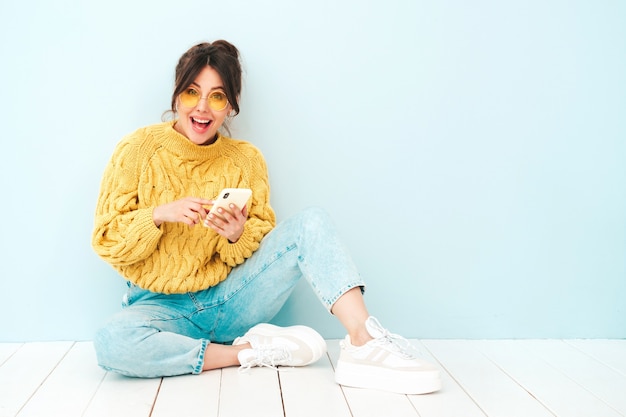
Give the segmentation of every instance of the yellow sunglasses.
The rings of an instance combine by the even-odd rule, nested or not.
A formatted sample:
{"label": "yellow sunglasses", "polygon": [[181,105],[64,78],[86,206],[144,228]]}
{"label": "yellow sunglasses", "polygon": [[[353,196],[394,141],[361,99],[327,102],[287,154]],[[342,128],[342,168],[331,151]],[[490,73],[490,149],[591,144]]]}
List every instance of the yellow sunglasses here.
{"label": "yellow sunglasses", "polygon": [[207,99],[207,103],[210,108],[215,111],[223,111],[228,105],[228,100],[226,94],[221,91],[213,91],[207,97],[202,97],[200,92],[193,88],[188,88],[179,95],[180,103],[186,107],[191,108],[197,106],[201,99]]}

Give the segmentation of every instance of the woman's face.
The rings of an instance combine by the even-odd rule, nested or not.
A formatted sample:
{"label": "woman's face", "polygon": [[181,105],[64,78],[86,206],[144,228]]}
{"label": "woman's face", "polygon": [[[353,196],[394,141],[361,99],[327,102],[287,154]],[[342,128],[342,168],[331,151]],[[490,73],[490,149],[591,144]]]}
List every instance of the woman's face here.
{"label": "woman's face", "polygon": [[179,117],[174,126],[174,129],[186,137],[192,142],[198,145],[209,144],[213,142],[218,130],[231,110],[231,106],[228,102],[223,110],[214,110],[209,104],[209,96],[221,93],[225,96],[224,90],[221,78],[215,69],[207,65],[198,75],[194,82],[183,91],[183,95],[187,92],[200,96],[200,100],[193,107],[189,107],[182,102],[181,98],[182,94],[177,99],[177,105]]}

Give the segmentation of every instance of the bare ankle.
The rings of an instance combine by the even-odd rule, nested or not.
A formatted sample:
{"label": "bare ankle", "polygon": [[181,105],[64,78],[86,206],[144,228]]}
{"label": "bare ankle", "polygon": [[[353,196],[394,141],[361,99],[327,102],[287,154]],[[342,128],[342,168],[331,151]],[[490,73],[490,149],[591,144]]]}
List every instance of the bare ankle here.
{"label": "bare ankle", "polygon": [[350,334],[350,343],[354,346],[362,346],[373,339],[371,335],[366,331],[362,331],[354,334]]}
{"label": "bare ankle", "polygon": [[250,343],[248,342],[245,343],[240,345],[233,345],[233,347],[234,347],[238,350],[251,349],[252,347]]}

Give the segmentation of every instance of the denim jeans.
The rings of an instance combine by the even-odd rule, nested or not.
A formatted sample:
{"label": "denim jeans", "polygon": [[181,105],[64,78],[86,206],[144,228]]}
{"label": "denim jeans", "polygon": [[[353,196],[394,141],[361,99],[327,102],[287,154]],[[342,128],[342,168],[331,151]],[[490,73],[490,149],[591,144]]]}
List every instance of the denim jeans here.
{"label": "denim jeans", "polygon": [[113,316],[95,335],[94,344],[100,366],[107,370],[135,377],[159,377],[202,372],[205,351],[210,342],[229,343],[258,323],[269,321],[277,314],[301,277],[306,279],[319,299],[329,311],[337,299],[350,289],[357,287],[364,288],[364,284],[348,253],[341,243],[328,215],[321,209],[311,208],[277,225],[262,241],[258,250],[242,264],[232,269],[227,279],[216,286],[194,293],[165,295],[148,291],[129,283],[128,291],[124,298],[122,311]]}

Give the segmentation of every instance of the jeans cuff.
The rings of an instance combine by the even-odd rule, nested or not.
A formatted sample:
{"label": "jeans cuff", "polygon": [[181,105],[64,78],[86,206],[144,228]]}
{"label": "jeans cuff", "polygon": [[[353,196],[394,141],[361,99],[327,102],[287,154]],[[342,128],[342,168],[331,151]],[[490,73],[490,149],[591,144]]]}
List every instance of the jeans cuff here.
{"label": "jeans cuff", "polygon": [[197,374],[195,375],[202,373],[203,369],[204,362],[204,358],[208,345],[210,342],[209,341],[205,339],[201,339],[201,345],[200,350],[198,356],[198,361],[192,373],[193,374]]}
{"label": "jeans cuff", "polygon": [[332,314],[331,310],[337,300],[347,292],[352,289],[356,287],[360,287],[362,295],[365,291],[366,286],[363,280],[361,280],[356,282],[349,284],[340,289],[336,295],[332,299],[325,300],[324,304],[328,312]]}

